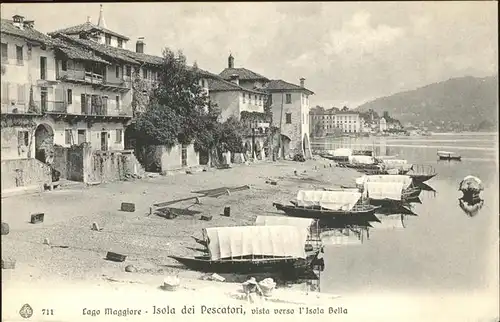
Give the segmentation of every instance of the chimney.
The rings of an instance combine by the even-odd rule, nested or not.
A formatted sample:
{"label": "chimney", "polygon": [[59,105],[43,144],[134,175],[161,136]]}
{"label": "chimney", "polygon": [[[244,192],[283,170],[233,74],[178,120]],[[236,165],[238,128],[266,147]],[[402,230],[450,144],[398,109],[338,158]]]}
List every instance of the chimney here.
{"label": "chimney", "polygon": [[14,26],[15,26],[20,29],[23,29],[24,25],[24,17],[19,15],[15,15],[12,17]]}
{"label": "chimney", "polygon": [[101,3],[100,8],[100,10],[98,22],[98,26],[103,28],[107,28],[106,25],[103,13],[103,6]]}
{"label": "chimney", "polygon": [[24,28],[29,29],[33,29],[34,27],[34,20],[27,20],[23,22]]}
{"label": "chimney", "polygon": [[232,74],[230,77],[231,82],[236,83],[234,84],[239,85],[239,75],[235,74]]}
{"label": "chimney", "polygon": [[304,84],[305,78],[300,78],[300,87],[304,88]]}
{"label": "chimney", "polygon": [[234,58],[231,53],[228,58],[228,68],[234,68]]}
{"label": "chimney", "polygon": [[144,53],[144,48],[145,44],[144,41],[144,37],[139,37],[136,43],[136,52],[139,53]]}

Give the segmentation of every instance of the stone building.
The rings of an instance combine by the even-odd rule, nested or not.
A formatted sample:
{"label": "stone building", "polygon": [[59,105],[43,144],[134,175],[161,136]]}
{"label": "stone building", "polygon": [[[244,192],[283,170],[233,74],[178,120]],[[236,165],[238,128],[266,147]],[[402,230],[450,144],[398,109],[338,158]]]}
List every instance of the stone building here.
{"label": "stone building", "polygon": [[[228,58],[228,67],[223,70],[219,75],[227,81],[238,80],[238,85],[242,87],[267,94],[263,98],[264,102],[263,106],[267,108],[271,116],[272,126],[278,128],[279,133],[281,133],[278,146],[280,147],[280,156],[290,158],[297,154],[301,154],[307,157],[311,157],[311,151],[309,137],[309,97],[313,92],[304,87],[304,83],[305,79],[300,79],[300,85],[293,84],[282,80],[272,80],[255,72],[245,68],[239,68],[235,67],[235,59],[231,54]],[[255,93],[253,99],[260,100],[259,95]]]}

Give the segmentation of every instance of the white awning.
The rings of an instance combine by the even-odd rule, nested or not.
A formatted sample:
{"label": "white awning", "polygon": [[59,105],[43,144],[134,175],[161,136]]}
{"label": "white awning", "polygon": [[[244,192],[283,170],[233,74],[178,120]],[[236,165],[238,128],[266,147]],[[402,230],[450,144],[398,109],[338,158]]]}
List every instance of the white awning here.
{"label": "white awning", "polygon": [[362,185],[367,182],[390,183],[402,183],[404,189],[408,188],[412,183],[413,182],[411,177],[406,175],[393,175],[390,174],[386,175],[366,175],[356,179],[356,184],[361,185]]}
{"label": "white awning", "polygon": [[399,201],[402,197],[403,187],[403,183],[399,182],[365,182],[364,187],[364,192],[368,198],[376,200],[382,200],[386,199]]}
{"label": "white awning", "polygon": [[348,190],[333,191],[311,190],[300,190],[297,194],[297,205],[303,207],[319,206],[326,209],[347,211],[351,210],[361,197],[361,192],[351,189]]}
{"label": "white awning", "polygon": [[211,260],[227,259],[236,257],[252,255],[257,256],[272,256],[285,257],[306,258],[305,248],[308,232],[304,229],[299,229],[293,226],[237,226],[233,227],[216,227],[204,229],[204,234],[208,241],[208,248]]}
{"label": "white awning", "polygon": [[314,222],[314,219],[304,218],[293,217],[281,216],[257,216],[255,223],[256,226],[274,226],[278,225],[292,226],[296,227],[300,229],[305,229],[308,233],[310,228]]}

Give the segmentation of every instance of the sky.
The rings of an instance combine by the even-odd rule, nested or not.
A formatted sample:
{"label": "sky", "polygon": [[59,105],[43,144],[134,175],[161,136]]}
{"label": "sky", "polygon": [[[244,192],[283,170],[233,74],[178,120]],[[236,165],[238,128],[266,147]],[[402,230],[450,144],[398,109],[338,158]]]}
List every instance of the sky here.
{"label": "sky", "polygon": [[[366,101],[456,77],[467,76],[483,77],[498,74],[498,18],[496,1],[422,2],[260,2],[156,3],[103,3],[103,9],[107,28],[131,38],[127,47],[133,49],[138,37],[145,37],[145,53],[161,56],[162,48],[184,51],[189,63],[197,62],[199,67],[218,74],[226,67],[229,53],[235,57],[235,67],[244,67],[272,79],[279,79],[298,84],[301,77],[306,79],[305,86],[316,93],[310,99],[312,106],[319,105],[328,108],[333,106],[354,108]],[[96,24],[99,16],[99,3],[12,3],[1,5],[1,18],[10,19],[15,13],[35,21],[35,28],[44,33],[86,22],[88,15]]]}

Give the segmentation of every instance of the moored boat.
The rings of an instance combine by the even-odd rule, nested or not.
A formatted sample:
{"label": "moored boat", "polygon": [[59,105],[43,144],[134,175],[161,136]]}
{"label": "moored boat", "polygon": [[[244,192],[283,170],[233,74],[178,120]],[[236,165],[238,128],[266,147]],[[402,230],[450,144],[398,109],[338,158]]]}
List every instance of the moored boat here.
{"label": "moored boat", "polygon": [[472,202],[476,200],[480,199],[480,192],[484,190],[484,186],[481,180],[478,178],[474,176],[468,175],[470,176],[466,176],[460,183],[459,186],[459,190],[463,193],[463,197],[465,200],[469,200]]}
{"label": "moored boat", "polygon": [[362,190],[365,197],[369,199],[370,203],[374,205],[383,205],[396,202],[406,202],[418,197],[421,191],[418,187],[413,184],[413,181],[410,176],[402,175],[368,175],[356,179],[356,185]]}
{"label": "moored boat", "polygon": [[456,152],[442,151],[437,151],[437,154],[440,160],[455,160],[459,161],[461,160],[461,156],[455,153]]}
{"label": "moored boat", "polygon": [[316,250],[308,254],[305,250],[305,246],[307,238],[307,231],[291,226],[277,225],[273,226],[247,226],[203,228],[209,254],[205,256],[196,256],[191,258],[176,256],[169,256],[189,268],[198,271],[220,273],[279,273],[287,275],[299,275],[312,269],[311,266],[320,251]]}
{"label": "moored boat", "polygon": [[279,210],[284,211],[287,216],[307,218],[315,218],[319,219],[349,217],[356,217],[360,219],[371,220],[377,220],[374,213],[377,208],[363,201],[361,193],[354,189],[327,191],[319,190],[300,190],[295,201],[290,205],[285,205],[278,203],[272,203]]}

